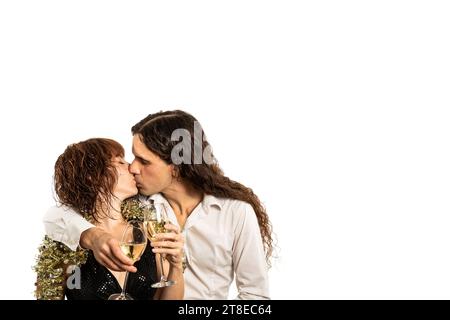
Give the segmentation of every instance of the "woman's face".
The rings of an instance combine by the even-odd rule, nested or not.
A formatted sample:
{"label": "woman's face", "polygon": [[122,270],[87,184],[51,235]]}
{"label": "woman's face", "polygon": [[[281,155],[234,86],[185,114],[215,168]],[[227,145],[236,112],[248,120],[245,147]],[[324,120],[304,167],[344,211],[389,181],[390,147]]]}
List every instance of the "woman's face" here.
{"label": "woman's face", "polygon": [[125,161],[123,157],[115,157],[112,162],[118,172],[117,183],[113,191],[113,194],[120,199],[123,200],[137,194],[138,190],[136,186],[136,182],[133,175],[129,172],[128,167],[129,169],[129,164]]}

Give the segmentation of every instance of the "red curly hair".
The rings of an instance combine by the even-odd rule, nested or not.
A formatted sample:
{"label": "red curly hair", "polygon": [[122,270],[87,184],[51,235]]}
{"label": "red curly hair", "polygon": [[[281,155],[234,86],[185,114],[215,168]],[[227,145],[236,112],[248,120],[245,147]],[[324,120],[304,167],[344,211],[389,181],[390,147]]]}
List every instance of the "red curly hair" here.
{"label": "red curly hair", "polygon": [[91,217],[98,222],[100,218],[104,217],[102,209],[111,205],[111,201],[114,196],[112,193],[117,181],[118,175],[112,163],[112,159],[117,156],[124,157],[124,148],[117,142],[111,139],[99,138],[93,138],[77,143],[69,145],[63,153],[58,158],[55,164],[54,181],[54,186],[58,202],[62,205],[70,207],[81,214],[86,218]]}

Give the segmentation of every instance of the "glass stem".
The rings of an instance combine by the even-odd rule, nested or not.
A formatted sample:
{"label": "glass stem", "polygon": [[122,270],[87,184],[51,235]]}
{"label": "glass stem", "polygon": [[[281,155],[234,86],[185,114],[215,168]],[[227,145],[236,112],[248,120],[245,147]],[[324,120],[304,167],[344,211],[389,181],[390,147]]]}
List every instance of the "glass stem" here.
{"label": "glass stem", "polygon": [[124,284],[123,286],[121,295],[125,297],[126,290],[128,278],[129,273],[130,272],[126,271],[125,279],[124,280]]}
{"label": "glass stem", "polygon": [[166,281],[165,272],[164,273],[163,257],[161,253],[160,254],[161,273],[161,281]]}

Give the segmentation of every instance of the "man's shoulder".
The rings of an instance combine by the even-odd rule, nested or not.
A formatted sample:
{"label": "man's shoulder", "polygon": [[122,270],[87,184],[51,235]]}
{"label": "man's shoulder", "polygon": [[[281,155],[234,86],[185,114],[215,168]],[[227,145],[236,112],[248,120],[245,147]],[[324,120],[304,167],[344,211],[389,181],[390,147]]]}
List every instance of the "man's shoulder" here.
{"label": "man's shoulder", "polygon": [[231,213],[232,214],[237,215],[241,215],[245,214],[250,211],[254,211],[251,205],[247,202],[240,200],[228,198],[216,198],[221,205],[222,211]]}

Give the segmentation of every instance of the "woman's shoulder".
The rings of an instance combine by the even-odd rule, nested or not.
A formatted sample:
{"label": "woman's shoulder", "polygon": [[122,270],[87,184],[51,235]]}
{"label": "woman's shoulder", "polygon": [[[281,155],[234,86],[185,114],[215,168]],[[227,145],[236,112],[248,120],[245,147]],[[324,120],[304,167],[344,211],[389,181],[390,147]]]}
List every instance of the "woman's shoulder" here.
{"label": "woman's shoulder", "polygon": [[45,236],[38,250],[38,255],[35,266],[33,268],[37,275],[35,295],[37,299],[42,300],[62,299],[64,295],[64,284],[66,277],[66,271],[69,266],[79,266],[85,263],[88,255],[88,251],[82,250],[73,251],[63,243],[53,240],[49,237]]}

